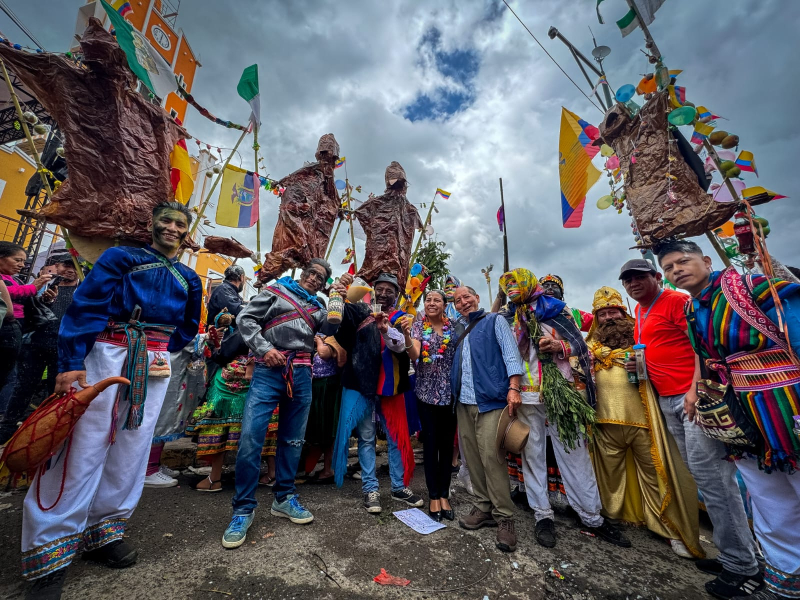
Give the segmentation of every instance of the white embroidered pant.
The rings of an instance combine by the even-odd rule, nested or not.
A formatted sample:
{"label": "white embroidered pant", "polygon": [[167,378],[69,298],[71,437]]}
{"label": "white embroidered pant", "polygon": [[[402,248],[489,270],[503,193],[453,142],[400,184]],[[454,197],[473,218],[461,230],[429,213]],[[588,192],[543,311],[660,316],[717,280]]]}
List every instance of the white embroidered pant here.
{"label": "white embroidered pant", "polygon": [[757,539],[761,545],[767,565],[765,571],[765,581],[772,591],[782,596],[800,598],[800,472],[789,473],[780,471],[774,471],[768,474],[758,468],[757,460],[745,459],[736,461],[736,465],[751,497],[753,517],[753,525]]}
{"label": "white embroidered pant", "polygon": [[[169,378],[149,378],[142,425],[136,430],[122,429],[130,407],[128,401],[120,403],[115,444],[110,444],[111,417],[118,386],[111,386],[94,399],[79,420],[72,434],[72,441],[68,454],[66,445],[50,459],[50,468],[42,475],[35,478],[26,496],[23,509],[22,555],[23,577],[33,580],[68,565],[74,557],[81,539],[85,540],[87,549],[97,548],[122,537],[126,522],[138,504],[143,488],[147,461],[154,430],[167,389]],[[105,378],[121,374],[128,348],[97,341],[85,361],[88,383],[95,383]],[[41,510],[54,504],[62,487],[63,476],[63,494],[51,510]],[[148,352],[148,365],[156,354]]]}
{"label": "white embroidered pant", "polygon": [[549,432],[569,503],[578,514],[585,525],[589,527],[597,527],[603,524],[604,520],[600,513],[602,507],[594,472],[589,453],[584,441],[576,448],[567,452],[558,437],[556,427],[546,423],[546,412],[544,404],[521,404],[517,413],[520,420],[530,427],[530,436],[522,454],[522,465],[528,502],[535,515],[536,522],[545,519],[552,519],[554,513],[549,501],[547,486],[546,437]]}

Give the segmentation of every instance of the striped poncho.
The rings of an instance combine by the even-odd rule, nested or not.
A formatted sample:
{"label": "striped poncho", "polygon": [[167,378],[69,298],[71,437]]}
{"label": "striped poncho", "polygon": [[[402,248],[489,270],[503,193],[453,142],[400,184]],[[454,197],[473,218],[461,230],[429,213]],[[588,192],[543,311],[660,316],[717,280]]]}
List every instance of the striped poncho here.
{"label": "striped poncho", "polygon": [[[741,353],[756,353],[778,347],[775,341],[745,320],[730,304],[736,292],[726,294],[723,288],[723,278],[728,276],[733,289],[745,294],[749,292],[758,307],[773,323],[777,323],[776,309],[767,278],[760,275],[750,275],[743,278],[734,271],[712,272],[709,286],[686,307],[692,341],[702,360],[709,359],[723,361]],[[793,367],[789,366],[782,375],[790,384],[752,391],[737,392],[743,407],[763,438],[758,458],[761,467],[768,472],[775,469],[792,471],[796,469],[800,455],[800,441],[793,430],[793,416],[800,414],[800,383],[794,375]],[[800,349],[800,285],[780,280],[772,280],[785,311],[785,325],[788,329],[790,340],[796,352]],[[751,319],[759,319],[759,315],[750,315]],[[765,380],[770,375],[765,371]]]}

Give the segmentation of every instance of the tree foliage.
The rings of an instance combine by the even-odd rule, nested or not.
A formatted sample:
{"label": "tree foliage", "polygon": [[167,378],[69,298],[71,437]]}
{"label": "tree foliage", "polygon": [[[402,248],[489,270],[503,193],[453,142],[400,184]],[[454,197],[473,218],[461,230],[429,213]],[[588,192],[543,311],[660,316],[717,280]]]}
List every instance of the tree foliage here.
{"label": "tree foliage", "polygon": [[445,251],[446,243],[442,241],[437,241],[430,239],[420,249],[414,261],[425,266],[431,279],[427,286],[427,289],[443,289],[448,272],[448,267],[447,262],[451,255],[450,253]]}

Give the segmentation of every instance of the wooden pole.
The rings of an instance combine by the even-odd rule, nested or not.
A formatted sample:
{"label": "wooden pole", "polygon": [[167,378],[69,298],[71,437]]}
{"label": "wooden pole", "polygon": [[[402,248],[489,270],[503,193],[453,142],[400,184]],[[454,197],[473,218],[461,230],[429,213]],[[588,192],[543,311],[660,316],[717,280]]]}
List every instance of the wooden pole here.
{"label": "wooden pole", "polygon": [[330,242],[325,256],[325,260],[328,260],[332,251],[333,246],[337,236],[343,219],[340,218],[338,222],[332,238]]}
{"label": "wooden pole", "polygon": [[349,218],[351,244],[351,248],[353,253],[353,259],[354,271],[358,271],[354,232],[355,216],[352,207],[352,201],[350,193],[349,179],[347,173],[346,158],[344,166],[346,178],[345,181],[346,185],[347,207]]}
{"label": "wooden pole", "polygon": [[509,263],[509,256],[507,234],[507,220],[505,212],[504,204],[504,200],[503,185],[502,178],[499,178],[500,187],[501,203],[501,207],[502,209],[504,222],[503,223],[503,233],[504,255],[504,274],[510,270]]}
{"label": "wooden pole", "polygon": [[[258,124],[254,123],[253,125],[254,141],[253,146],[255,157],[254,173],[255,177],[254,185],[256,190],[261,184],[260,179],[258,176],[258,152],[259,148],[258,141]],[[261,241],[260,206],[256,206],[259,210],[259,216],[256,224],[257,232],[257,239],[256,243],[257,249],[256,254],[258,259],[258,263],[260,264],[261,258]]]}
{"label": "wooden pole", "polygon": [[[9,92],[14,104],[17,115],[25,136],[31,147],[31,152],[37,166],[37,170],[43,185],[47,199],[51,200],[53,192],[46,174],[46,170],[36,147],[26,121],[23,116],[23,112],[4,62],[0,58],[0,67]],[[70,255],[77,274],[80,280],[83,281],[84,276],[76,257],[70,251]],[[64,228],[64,238],[69,248],[73,247],[70,241],[68,231]]]}
{"label": "wooden pole", "polygon": [[636,15],[646,41],[652,44],[648,47],[657,58],[661,58],[661,54],[648,28],[632,0],[626,0],[626,1],[630,8]]}
{"label": "wooden pole", "polygon": [[[211,188],[206,198],[202,203],[198,211],[197,218],[195,222],[190,229],[187,237],[192,238],[198,227],[202,219],[204,212],[208,205],[212,196],[223,176],[226,168],[246,135],[247,135],[248,131],[244,130],[224,164],[219,174]],[[178,257],[180,259],[185,249],[182,249]]]}
{"label": "wooden pole", "polygon": [[416,244],[414,251],[411,256],[411,264],[413,265],[420,248],[422,240],[425,235],[425,231],[431,219],[436,197],[436,193],[435,193],[425,220],[423,224],[422,230]]}

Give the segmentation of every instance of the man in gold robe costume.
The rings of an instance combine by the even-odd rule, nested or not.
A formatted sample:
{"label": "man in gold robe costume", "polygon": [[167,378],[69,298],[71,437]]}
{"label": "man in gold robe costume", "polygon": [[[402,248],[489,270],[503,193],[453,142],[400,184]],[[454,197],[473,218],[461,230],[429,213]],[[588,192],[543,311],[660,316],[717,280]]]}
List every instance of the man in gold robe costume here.
{"label": "man in gold robe costume", "polygon": [[630,383],[624,365],[626,352],[633,354],[634,320],[628,315],[619,292],[609,287],[602,287],[595,293],[593,305],[594,320],[588,335],[587,343],[594,362],[597,394],[594,459],[594,465],[604,515],[635,524],[644,524],[653,532],[669,540],[675,554],[688,558],[705,556],[699,541],[697,487],[680,455],[672,436],[666,430],[656,397],[649,382]]}

